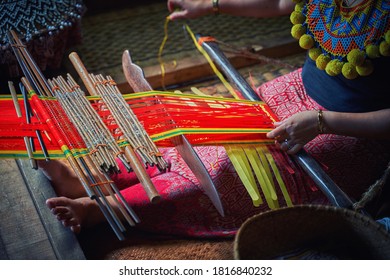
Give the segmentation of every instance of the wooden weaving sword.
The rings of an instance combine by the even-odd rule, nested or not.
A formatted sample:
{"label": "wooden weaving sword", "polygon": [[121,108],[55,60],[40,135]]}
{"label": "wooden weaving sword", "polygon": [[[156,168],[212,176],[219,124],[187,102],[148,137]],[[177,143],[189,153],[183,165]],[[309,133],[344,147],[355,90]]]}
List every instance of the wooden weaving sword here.
{"label": "wooden weaving sword", "polygon": [[[334,182],[324,171],[321,167],[318,162],[313,159],[305,150],[302,149],[293,156],[298,163],[313,180],[320,189],[334,206],[351,209],[354,204],[351,200]],[[213,41],[203,41],[202,46],[203,48],[214,61],[231,83],[236,86],[239,91],[244,97],[246,99],[254,101],[261,101],[260,97],[256,94],[252,88],[236,69],[232,66],[230,62],[219,47],[217,43]],[[195,35],[197,40],[203,36],[199,35]]]}
{"label": "wooden weaving sword", "polygon": [[[224,210],[217,190],[206,168],[188,140],[184,135],[180,135],[171,138],[173,144],[186,163],[198,180],[202,189],[212,202],[222,217],[224,215]],[[152,91],[152,88],[144,76],[143,70],[137,65],[133,63],[129,51],[127,50],[123,52],[122,61],[123,70],[127,81],[132,88],[134,92],[143,92]]]}

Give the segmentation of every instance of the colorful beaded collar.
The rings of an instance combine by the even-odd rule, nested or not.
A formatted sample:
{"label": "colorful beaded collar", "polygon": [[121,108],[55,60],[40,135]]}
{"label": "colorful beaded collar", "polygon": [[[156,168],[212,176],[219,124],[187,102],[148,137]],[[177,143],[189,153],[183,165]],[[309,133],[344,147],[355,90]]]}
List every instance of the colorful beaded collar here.
{"label": "colorful beaded collar", "polygon": [[340,74],[349,79],[353,79],[359,76],[365,76],[369,75],[373,72],[373,68],[371,60],[384,56],[390,56],[390,0],[366,0],[355,6],[351,7],[347,7],[342,0],[293,0],[296,4],[295,9],[291,14],[290,19],[293,24],[291,32],[293,37],[299,40],[299,45],[303,48],[309,50],[309,57],[315,61],[318,68],[325,71],[328,75],[335,76]]}

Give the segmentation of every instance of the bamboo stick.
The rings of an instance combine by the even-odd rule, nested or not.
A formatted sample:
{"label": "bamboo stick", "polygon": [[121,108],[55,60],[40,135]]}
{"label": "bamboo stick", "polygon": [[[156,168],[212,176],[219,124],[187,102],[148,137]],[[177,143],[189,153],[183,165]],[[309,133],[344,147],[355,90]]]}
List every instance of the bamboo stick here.
{"label": "bamboo stick", "polygon": [[[117,225],[116,217],[111,216],[113,212],[108,203],[101,200],[106,198],[96,187],[98,191],[97,193],[89,186],[93,185],[89,182],[91,181],[96,184],[90,171],[82,158],[77,158],[73,157],[72,152],[66,152],[70,150],[61,136],[60,133],[52,129],[53,135],[55,139],[58,144],[67,155],[67,159],[71,167],[74,171],[79,180],[84,188],[88,196],[96,201],[103,214],[119,239],[123,241],[124,237]],[[54,121],[48,115],[43,112],[44,116],[43,117],[45,121],[51,128],[55,128]],[[30,92],[34,92],[34,91],[28,81],[24,78],[22,78],[22,82],[26,88]],[[39,103],[39,99],[34,97],[32,102]],[[86,171],[87,177],[85,174]],[[88,175],[89,181],[87,178]],[[40,104],[36,104],[39,106]]]}
{"label": "bamboo stick", "polygon": [[[153,183],[147,173],[143,164],[139,160],[134,151],[132,147],[128,145],[125,148],[125,154],[129,161],[131,167],[140,181],[146,192],[151,202],[155,203],[160,200],[160,196],[157,191]],[[69,56],[70,60],[81,78],[87,89],[91,95],[98,95],[98,92],[90,78],[86,69],[77,54],[73,52]]]}
{"label": "bamboo stick", "polygon": [[[34,169],[38,169],[37,163],[35,159],[34,158],[32,149],[29,137],[25,136],[26,137],[23,137],[25,143],[26,149],[30,163],[31,167]],[[17,115],[18,119],[22,117],[22,113],[19,105],[15,88],[12,82],[8,82],[9,87],[12,97],[14,105]]]}
{"label": "bamboo stick", "polygon": [[[72,144],[68,134],[63,132],[65,130],[69,128],[69,134],[74,134],[74,132],[69,126],[65,127],[61,127],[62,122],[58,119],[58,115],[49,101],[46,105],[40,100],[29,82],[26,78],[22,78],[22,83],[31,95],[32,101],[39,108],[44,120],[51,130],[56,141],[67,156],[68,161],[82,185],[91,199],[95,199],[99,207],[117,236],[121,240],[125,239],[120,229],[118,226],[119,220],[115,215],[114,211],[98,187],[95,187],[93,191],[90,187],[92,182],[97,185],[88,167],[85,163],[84,159],[80,157],[74,159],[72,152],[66,144]],[[10,33],[15,37],[10,39],[11,45],[14,39],[18,46],[13,45],[13,49],[23,71],[28,78],[35,83],[35,85],[40,91],[40,95],[51,95],[51,92],[44,77],[35,64],[28,52],[17,37],[15,33]],[[46,110],[50,111],[50,115]],[[88,177],[90,181],[86,178]]]}

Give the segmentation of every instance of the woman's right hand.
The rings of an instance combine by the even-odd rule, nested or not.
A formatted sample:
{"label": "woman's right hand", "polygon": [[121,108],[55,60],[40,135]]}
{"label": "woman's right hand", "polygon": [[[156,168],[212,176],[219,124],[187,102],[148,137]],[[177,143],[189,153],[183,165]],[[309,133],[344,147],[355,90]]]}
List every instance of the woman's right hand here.
{"label": "woman's right hand", "polygon": [[167,5],[168,9],[171,13],[169,17],[172,20],[197,18],[212,13],[213,11],[212,0],[168,0]]}

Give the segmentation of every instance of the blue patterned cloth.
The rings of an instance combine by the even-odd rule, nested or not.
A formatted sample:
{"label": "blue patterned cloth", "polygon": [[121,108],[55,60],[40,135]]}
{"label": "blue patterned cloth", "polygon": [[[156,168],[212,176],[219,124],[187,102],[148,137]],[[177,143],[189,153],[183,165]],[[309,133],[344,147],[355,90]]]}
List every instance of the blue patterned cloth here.
{"label": "blue patterned cloth", "polygon": [[385,217],[387,218],[383,218],[376,221],[385,227],[384,228],[390,233],[390,219],[389,217]]}
{"label": "blue patterned cloth", "polygon": [[340,75],[333,77],[329,76],[326,72],[317,68],[314,61],[307,59],[303,68],[302,75],[303,83],[307,93],[311,97],[319,104],[328,110],[342,112],[366,112],[390,108],[390,95],[388,89],[388,84],[390,64],[390,57],[384,57],[373,61],[374,65],[374,72],[370,75],[353,80],[349,80]]}

